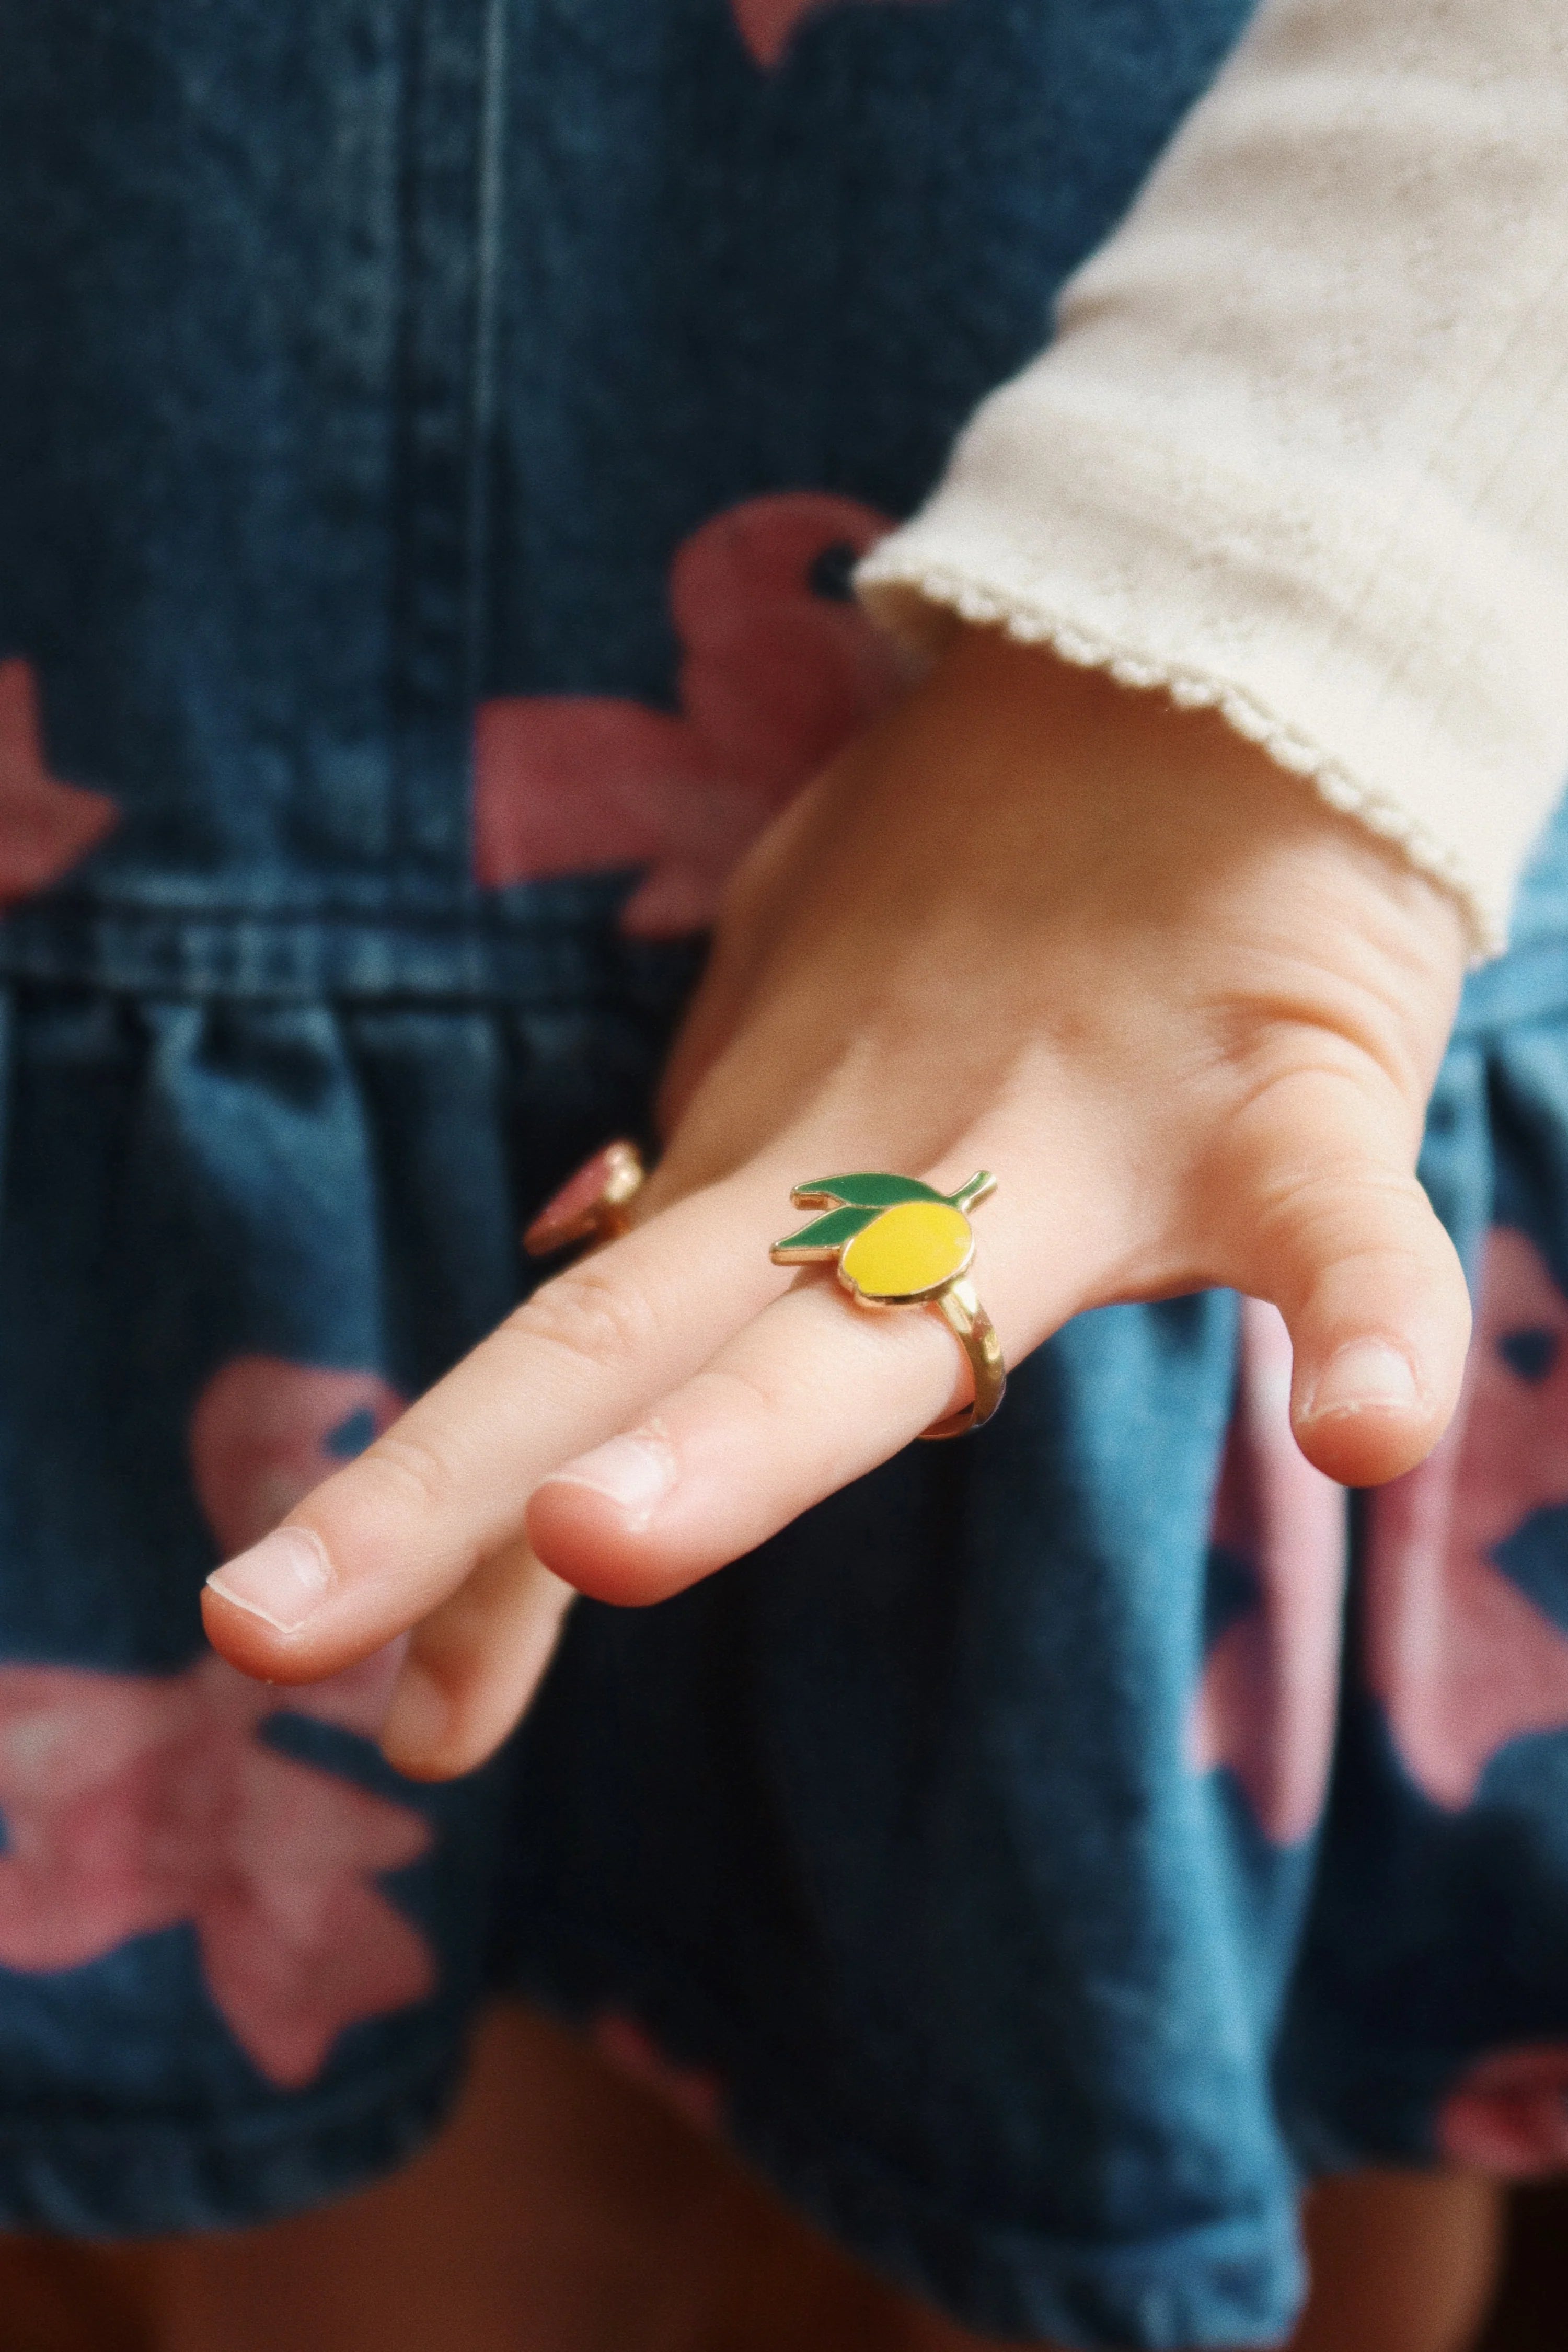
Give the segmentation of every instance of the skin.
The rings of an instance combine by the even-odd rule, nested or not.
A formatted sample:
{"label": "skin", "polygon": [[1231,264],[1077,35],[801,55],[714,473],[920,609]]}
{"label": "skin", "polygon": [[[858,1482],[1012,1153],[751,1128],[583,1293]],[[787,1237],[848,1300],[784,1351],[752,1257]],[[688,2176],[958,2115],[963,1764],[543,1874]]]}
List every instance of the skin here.
{"label": "skin", "polygon": [[[16,2343],[52,2352],[985,2352],[990,2342],[914,2304],[855,2263],[776,2200],[723,2147],[700,2140],[647,2093],[611,2073],[574,2036],[521,2010],[502,2009],[481,2026],[463,2097],[447,2131],[401,2171],[329,2206],[267,2227],[112,2250],[0,2237],[0,2304]],[[1289,2352],[1463,2352],[1489,2299],[1500,2249],[1497,2192],[1468,2175],[1425,2179],[1384,2172],[1326,2183],[1309,2197],[1304,2219],[1313,2294]]]}
{"label": "skin", "polygon": [[[213,1643],[245,1672],[292,1684],[333,1673],[407,1630],[412,1634],[382,1742],[401,1770],[437,1779],[476,1765],[516,1722],[543,1670],[574,1588],[617,1603],[650,1603],[721,1568],[964,1402],[968,1368],[934,1314],[858,1312],[822,1270],[793,1277],[768,1264],[767,1244],[792,1226],[791,1184],[829,1170],[876,1166],[925,1176],[947,1193],[981,1166],[1002,1180],[976,1219],[975,1283],[1014,1363],[1082,1308],[1226,1284],[1278,1304],[1294,1341],[1293,1427],[1308,1458],[1345,1484],[1375,1484],[1414,1467],[1442,1434],[1458,1397],[1470,1314],[1458,1262],[1413,1173],[1426,1101],[1456,1008],[1466,944],[1454,901],[1223,726],[984,633],[962,633],[923,686],[829,768],[763,839],[730,890],[708,976],[671,1059],[661,1103],[667,1148],[629,1234],[552,1280],[369,1449],[290,1513],[282,1605],[257,1593],[254,1554],[221,1572],[204,1606]],[[1448,2352],[1467,2340],[1491,2271],[1494,2200],[1479,2184],[1413,2181],[1318,2193],[1319,2290],[1299,2345],[1354,2341],[1378,2352]],[[888,2340],[933,2352],[978,2341],[903,2305]],[[1391,2286],[1394,2245],[1424,2295]],[[606,2207],[595,2189],[585,2242],[601,2243]],[[869,2341],[861,2310],[842,2340]],[[562,2341],[598,2340],[574,2319]]]}
{"label": "skin", "polygon": [[668,1147],[631,1234],[550,1281],[368,1450],[289,1514],[296,1576],[279,1604],[255,1585],[255,1555],[221,1573],[204,1603],[212,1643],[246,1673],[295,1684],[332,1673],[413,1629],[383,1744],[401,1770],[437,1779],[476,1765],[516,1721],[543,1668],[572,1587],[615,1603],[653,1602],[714,1571],[904,1445],[968,1393],[968,1367],[933,1313],[857,1311],[828,1276],[773,1269],[766,1246],[791,1224],[790,1185],[836,1167],[920,1172],[947,1192],[982,1165],[1002,1180],[977,1216],[974,1279],[1014,1364],[1080,1309],[1224,1284],[1276,1302],[1294,1340],[1293,1427],[1309,1459],[1345,1484],[1372,1485],[1412,1468],[1437,1440],[1456,1404],[1470,1316],[1459,1264],[1413,1173],[1426,1103],[1449,1030],[1465,960],[1461,920],[1450,897],[1207,714],[1184,713],[989,633],[963,632],[910,699],[841,756],[763,836],[729,891],[709,972],[671,1059],[661,1106]]}

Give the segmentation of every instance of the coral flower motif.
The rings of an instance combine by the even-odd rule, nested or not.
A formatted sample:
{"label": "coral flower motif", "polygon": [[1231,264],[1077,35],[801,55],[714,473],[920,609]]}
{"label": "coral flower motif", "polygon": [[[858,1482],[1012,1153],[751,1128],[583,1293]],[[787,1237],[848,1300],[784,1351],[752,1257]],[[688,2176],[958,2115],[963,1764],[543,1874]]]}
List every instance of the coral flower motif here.
{"label": "coral flower motif", "polygon": [[758,64],[769,69],[780,63],[798,26],[805,18],[836,4],[837,0],[731,0],[736,25],[751,55]]}
{"label": "coral flower motif", "polygon": [[29,663],[15,657],[0,661],[0,909],[47,887],[63,877],[117,823],[118,810],[108,796],[61,782],[50,774],[44,752],[36,680]]}
{"label": "coral flower motif", "polygon": [[195,1928],[204,1975],[215,2003],[259,2072],[282,2088],[310,2082],[342,2027],[426,1997],[435,1986],[431,1954],[422,1935],[373,1884],[374,1874],[407,1865],[426,1851],[430,1832],[418,1813],[270,1749],[254,1735],[281,1707],[369,1736],[379,1721],[397,1661],[384,1654],[365,1666],[287,1697],[211,1657],[172,1677],[107,1675],[64,1667],[0,1665],[0,1802],[8,1841],[0,1861],[0,1964],[37,1972],[78,1967],[135,1937],[186,1922]]}
{"label": "coral flower motif", "polygon": [[1494,2053],[1479,2062],[1442,2105],[1437,2125],[1438,2146],[1447,2161],[1502,2177],[1522,2179],[1568,2167],[1568,2045],[1528,2046]]}
{"label": "coral flower motif", "polygon": [[229,1557],[260,1539],[309,1492],[384,1430],[404,1408],[402,1398],[373,1374],[318,1369],[260,1354],[230,1359],[209,1381],[192,1414],[189,1441],[194,1485],[205,1515],[223,1554]]}
{"label": "coral flower motif", "polygon": [[1236,1775],[1264,1832],[1286,1847],[1305,1839],[1319,1818],[1326,1788],[1334,1735],[1346,1540],[1344,1492],[1308,1463],[1296,1445],[1289,1422],[1292,1349],[1283,1320],[1271,1306],[1243,1299],[1237,1398],[1218,1486],[1212,1541],[1247,1570],[1256,1589],[1252,1604],[1219,1634],[1209,1650],[1188,1732],[1190,1762],[1200,1772],[1225,1766]]}
{"label": "coral flower motif", "polygon": [[[432,1833],[417,1811],[284,1754],[257,1737],[267,1721],[285,1712],[374,1738],[402,1654],[395,1643],[358,1667],[311,1687],[284,1692],[250,1681],[214,1656],[174,1675],[121,1675],[64,1666],[0,1664],[0,1810],[6,1838],[0,1862],[0,1965],[29,1972],[77,1968],[138,1937],[184,1923],[194,1928],[202,1971],[215,2004],[260,2074],[281,2088],[313,2080],[342,2028],[428,1997],[437,1980],[428,1942],[374,1882],[425,1854]],[[396,1414],[402,1401],[374,1374],[324,1370],[254,1355],[223,1365],[199,1398],[190,1428],[194,1484],[224,1551],[245,1547]]]}
{"label": "coral flower motif", "polygon": [[[1568,1305],[1540,1254],[1523,1233],[1499,1226],[1488,1237],[1479,1319],[1458,1412],[1449,1431],[1426,1464],[1373,1497],[1367,1584],[1366,1669],[1402,1759],[1415,1782],[1436,1805],[1458,1810],[1471,1802],[1489,1758],[1521,1736],[1568,1728],[1568,1638],[1552,1615],[1568,1615]],[[1559,1609],[1549,1615],[1521,1581],[1534,1571]]]}
{"label": "coral flower motif", "polygon": [[721,2128],[724,2089],[720,2077],[708,2070],[680,2065],[668,2057],[638,2021],[621,2011],[603,2011],[594,2021],[590,2033],[595,2047],[614,2071],[648,2093],[703,2136],[715,2136]]}
{"label": "coral flower motif", "polygon": [[855,732],[891,701],[904,680],[898,657],[848,596],[851,565],[890,527],[886,518],[853,500],[817,492],[762,496],[709,520],[677,551],[670,576],[670,611],[682,648],[678,716],[621,698],[584,696],[502,698],[483,704],[476,716],[475,857],[477,880],[488,888],[567,873],[642,866],[649,870],[622,913],[623,928],[643,937],[675,937],[711,922],[725,879],[767,822]]}

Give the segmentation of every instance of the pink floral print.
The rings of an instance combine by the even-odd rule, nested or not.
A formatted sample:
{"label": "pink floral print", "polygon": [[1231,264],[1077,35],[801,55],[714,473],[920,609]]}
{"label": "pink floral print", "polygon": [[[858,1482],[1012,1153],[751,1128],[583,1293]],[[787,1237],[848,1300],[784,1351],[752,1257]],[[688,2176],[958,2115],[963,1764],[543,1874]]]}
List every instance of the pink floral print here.
{"label": "pink floral print", "polygon": [[387,1427],[404,1407],[399,1394],[372,1374],[319,1369],[261,1354],[232,1359],[211,1378],[193,1412],[189,1437],[193,1478],[199,1503],[225,1557],[244,1549],[268,1533],[302,1496]]}
{"label": "pink floral print", "polygon": [[1243,1299],[1237,1392],[1216,1496],[1213,1540],[1249,1564],[1257,1579],[1257,1602],[1218,1636],[1208,1654],[1189,1729],[1189,1760],[1199,1772],[1226,1766],[1236,1776],[1263,1832],[1286,1847],[1305,1839],[1317,1822],[1325,1793],[1334,1736],[1346,1541],[1344,1492],[1308,1464],[1295,1444],[1289,1422],[1291,1347],[1282,1318],[1271,1306]]}
{"label": "pink floral print", "polygon": [[1521,1233],[1500,1226],[1489,1236],[1481,1278],[1479,1312],[1458,1415],[1427,1463],[1377,1494],[1371,1504],[1366,1634],[1367,1677],[1385,1709],[1394,1746],[1415,1784],[1437,1805],[1458,1810],[1471,1801],[1489,1759],[1513,1738],[1568,1727],[1568,1638],[1495,1562],[1496,1549],[1540,1507],[1568,1506],[1568,1305],[1536,1248]]}
{"label": "pink floral print", "polygon": [[780,62],[799,24],[807,16],[836,4],[837,0],[731,0],[736,24],[752,56],[759,65],[771,69]]}
{"label": "pink floral print", "polygon": [[682,649],[678,716],[619,698],[583,696],[503,698],[481,705],[476,725],[475,856],[478,880],[489,888],[553,875],[637,866],[649,868],[621,918],[629,933],[650,937],[678,936],[710,923],[726,877],[770,818],[852,734],[890,702],[902,680],[898,658],[847,594],[848,566],[890,527],[888,519],[854,500],[814,491],[759,497],[708,520],[682,544],[672,563],[669,604]]}
{"label": "pink floral print", "polygon": [[49,772],[44,752],[36,680],[29,662],[14,657],[0,661],[0,909],[41,890],[58,879],[114,826],[118,813],[112,801],[103,794],[60,782]]}
{"label": "pink floral print", "polygon": [[[282,2088],[300,2087],[316,2076],[342,2028],[428,1997],[437,1977],[426,1938],[374,1885],[375,1874],[406,1866],[427,1851],[431,1833],[418,1811],[279,1752],[257,1737],[268,1719],[287,1711],[371,1738],[378,1729],[402,1647],[396,1643],[361,1666],[313,1687],[286,1691],[253,1683],[214,1656],[172,1676],[119,1675],[60,1666],[0,1664],[0,1808],[7,1840],[0,1862],[0,1965],[37,1972],[80,1966],[132,1938],[185,1922],[194,1927],[203,1973],[215,2004],[260,2074]],[[220,1367],[196,1403],[190,1435],[194,1484],[218,1545],[226,1553],[251,1543],[316,1483],[395,1417],[402,1401],[377,1378],[247,1355]]]}
{"label": "pink floral print", "polygon": [[716,2136],[721,2126],[724,2093],[720,2076],[707,2070],[682,2066],[668,2058],[639,2022],[622,2011],[605,2011],[593,2022],[592,2038],[595,2048],[613,2070],[649,2093],[703,2136]]}
{"label": "pink floral print", "polygon": [[216,1657],[167,1678],[14,1664],[0,1666],[0,1804],[8,1840],[0,1862],[0,1963],[17,1970],[58,1970],[98,1958],[128,1939],[188,1921],[195,1928],[204,1975],[215,2003],[259,2072],[278,2086],[298,2087],[314,2077],[342,2027],[426,1997],[435,1980],[426,1939],[373,1884],[373,1875],[416,1861],[430,1838],[419,1814],[265,1747],[254,1735],[280,1707],[370,1735],[384,1707],[396,1660],[384,1656],[329,1683],[289,1694],[250,1682]]}
{"label": "pink floral print", "polygon": [[1505,2178],[1525,2178],[1568,2167],[1568,2045],[1526,2046],[1492,2054],[1479,2062],[1443,2105],[1436,2127],[1439,2150],[1448,2161]]}
{"label": "pink floral print", "polygon": [[[1488,1760],[1514,1738],[1568,1727],[1568,1637],[1496,1562],[1497,1549],[1541,1508],[1568,1507],[1568,1305],[1534,1245],[1519,1231],[1497,1227],[1489,1236],[1480,1282],[1481,1305],[1459,1410],[1450,1432],[1425,1465],[1370,1497],[1364,1639],[1366,1680],[1384,1708],[1395,1748],[1415,1785],[1435,1803],[1457,1811],[1472,1802]],[[1302,1461],[1288,1433],[1289,1341],[1273,1311],[1244,1303],[1241,1386],[1216,1502],[1215,1538],[1256,1565],[1261,1602],[1219,1637],[1208,1657],[1191,1728],[1191,1755],[1200,1769],[1225,1762],[1237,1773],[1268,1833],[1286,1843],[1306,1833],[1320,1806],[1332,1732],[1335,1650],[1342,1553],[1338,1493]]]}

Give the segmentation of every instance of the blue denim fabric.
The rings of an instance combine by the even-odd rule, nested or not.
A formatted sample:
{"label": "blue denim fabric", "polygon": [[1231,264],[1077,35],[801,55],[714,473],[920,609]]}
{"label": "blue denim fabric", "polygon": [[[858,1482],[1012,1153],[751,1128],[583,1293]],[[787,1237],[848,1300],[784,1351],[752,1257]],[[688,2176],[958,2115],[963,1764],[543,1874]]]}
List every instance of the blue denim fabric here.
{"label": "blue denim fabric", "polygon": [[[1466,1808],[1431,1801],[1399,1759],[1357,1648],[1366,1530],[1353,1546],[1342,1715],[1327,1813],[1297,1842],[1268,1837],[1229,1770],[1194,1777],[1184,1732],[1204,1653],[1238,1606],[1210,1514],[1236,1374],[1236,1301],[1218,1295],[1083,1315],[1012,1375],[1005,1414],[972,1448],[910,1450],[721,1578],[643,1617],[583,1605],[521,1747],[511,1913],[524,1980],[574,2013],[629,2007],[684,2065],[721,2081],[730,2129],[798,2202],[896,2275],[998,2333],[1092,2345],[1239,2345],[1283,2334],[1300,2285],[1293,2204],[1304,2173],[1438,2158],[1442,2103],[1487,2052],[1568,2043],[1568,1733],[1500,1740]],[[1472,979],[1435,1097],[1423,1176],[1473,1270],[1492,1224],[1531,1237],[1568,1322],[1568,905],[1555,885],[1568,835],[1560,816],[1525,892],[1521,928],[1540,940]],[[1502,1562],[1554,1625],[1568,1632],[1568,1511],[1524,1514]]]}
{"label": "blue denim fabric", "polygon": [[112,792],[132,816],[94,863],[92,898],[154,911],[477,915],[468,881],[468,733],[482,692],[592,689],[668,701],[672,663],[664,579],[671,548],[701,519],[766,488],[839,489],[898,514],[918,501],[968,410],[1042,341],[1058,282],[1111,226],[1247,13],[1244,0],[861,0],[806,18],[773,72],[747,56],[724,0],[332,0],[312,8],[265,0],[33,6],[0,5],[0,478],[5,485],[0,645],[38,666],[57,772]]}
{"label": "blue denim fabric", "polygon": [[[1205,1661],[1250,1609],[1249,1567],[1215,1537],[1214,1496],[1237,1381],[1237,1302],[1222,1295],[1084,1317],[1016,1373],[1005,1415],[973,1446],[913,1450],[710,1586],[640,1616],[580,1607],[534,1717],[494,1768],[448,1790],[410,1789],[376,1760],[363,1691],[262,1698],[203,1659],[199,1584],[244,1515],[349,1454],[520,1296],[519,1222],[607,1135],[644,1129],[658,1061],[695,971],[695,950],[623,938],[624,874],[483,887],[473,877],[469,735],[479,699],[580,692],[678,709],[668,562],[707,519],[774,490],[839,494],[896,515],[919,500],[965,412],[1042,340],[1063,274],[1107,232],[1246,17],[1245,0],[878,0],[805,10],[776,61],[748,49],[726,0],[0,1],[0,677],[36,682],[48,771],[112,803],[111,829],[0,925],[5,1214],[0,1260],[0,2221],[101,2234],[218,2226],[301,2207],[398,2158],[431,2124],[484,1989],[518,1986],[586,2021],[631,2017],[712,2090],[738,2142],[841,2239],[980,2327],[1155,2351],[1282,2333],[1300,2289],[1293,2203],[1301,2167],[1431,2154],[1465,2068],[1501,2048],[1568,2040],[1568,1747],[1559,1727],[1503,1742],[1465,1807],[1438,1802],[1403,1762],[1350,1647],[1331,1801],[1320,1826],[1284,1841],[1263,1829],[1243,1771],[1196,1768],[1187,1729]],[[1427,1177],[1468,1253],[1500,1222],[1568,1286],[1568,831],[1557,834],[1525,898],[1517,953],[1474,982],[1435,1108]],[[1544,1507],[1503,1552],[1545,1622],[1568,1624],[1561,1521]],[[1522,1364],[1551,1354],[1546,1327],[1504,1335]]]}

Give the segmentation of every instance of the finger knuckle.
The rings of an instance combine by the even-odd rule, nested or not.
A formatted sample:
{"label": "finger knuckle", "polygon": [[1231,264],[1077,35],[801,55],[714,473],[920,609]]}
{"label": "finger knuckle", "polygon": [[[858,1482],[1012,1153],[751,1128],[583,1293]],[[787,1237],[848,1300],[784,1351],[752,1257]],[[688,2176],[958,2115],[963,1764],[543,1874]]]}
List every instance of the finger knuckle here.
{"label": "finger knuckle", "polygon": [[356,1473],[377,1482],[395,1505],[425,1513],[439,1513],[450,1505],[458,1490],[457,1471],[437,1448],[413,1433],[395,1428],[381,1435],[354,1465]]}
{"label": "finger knuckle", "polygon": [[1391,1248],[1411,1248],[1413,1214],[1418,1230],[1425,1227],[1432,1215],[1425,1195],[1413,1174],[1352,1160],[1303,1171],[1283,1171],[1264,1189],[1259,1210],[1264,1224],[1306,1246],[1331,1247],[1341,1256],[1380,1254]]}
{"label": "finger knuckle", "polygon": [[645,1358],[658,1335],[658,1316],[647,1295],[621,1273],[612,1278],[591,1261],[554,1277],[521,1307],[503,1328],[511,1340],[554,1350],[597,1372],[628,1368]]}
{"label": "finger knuckle", "polygon": [[783,1371],[766,1373],[749,1366],[714,1363],[703,1369],[689,1383],[689,1392],[706,1412],[734,1425],[787,1422],[798,1401],[797,1385]]}

